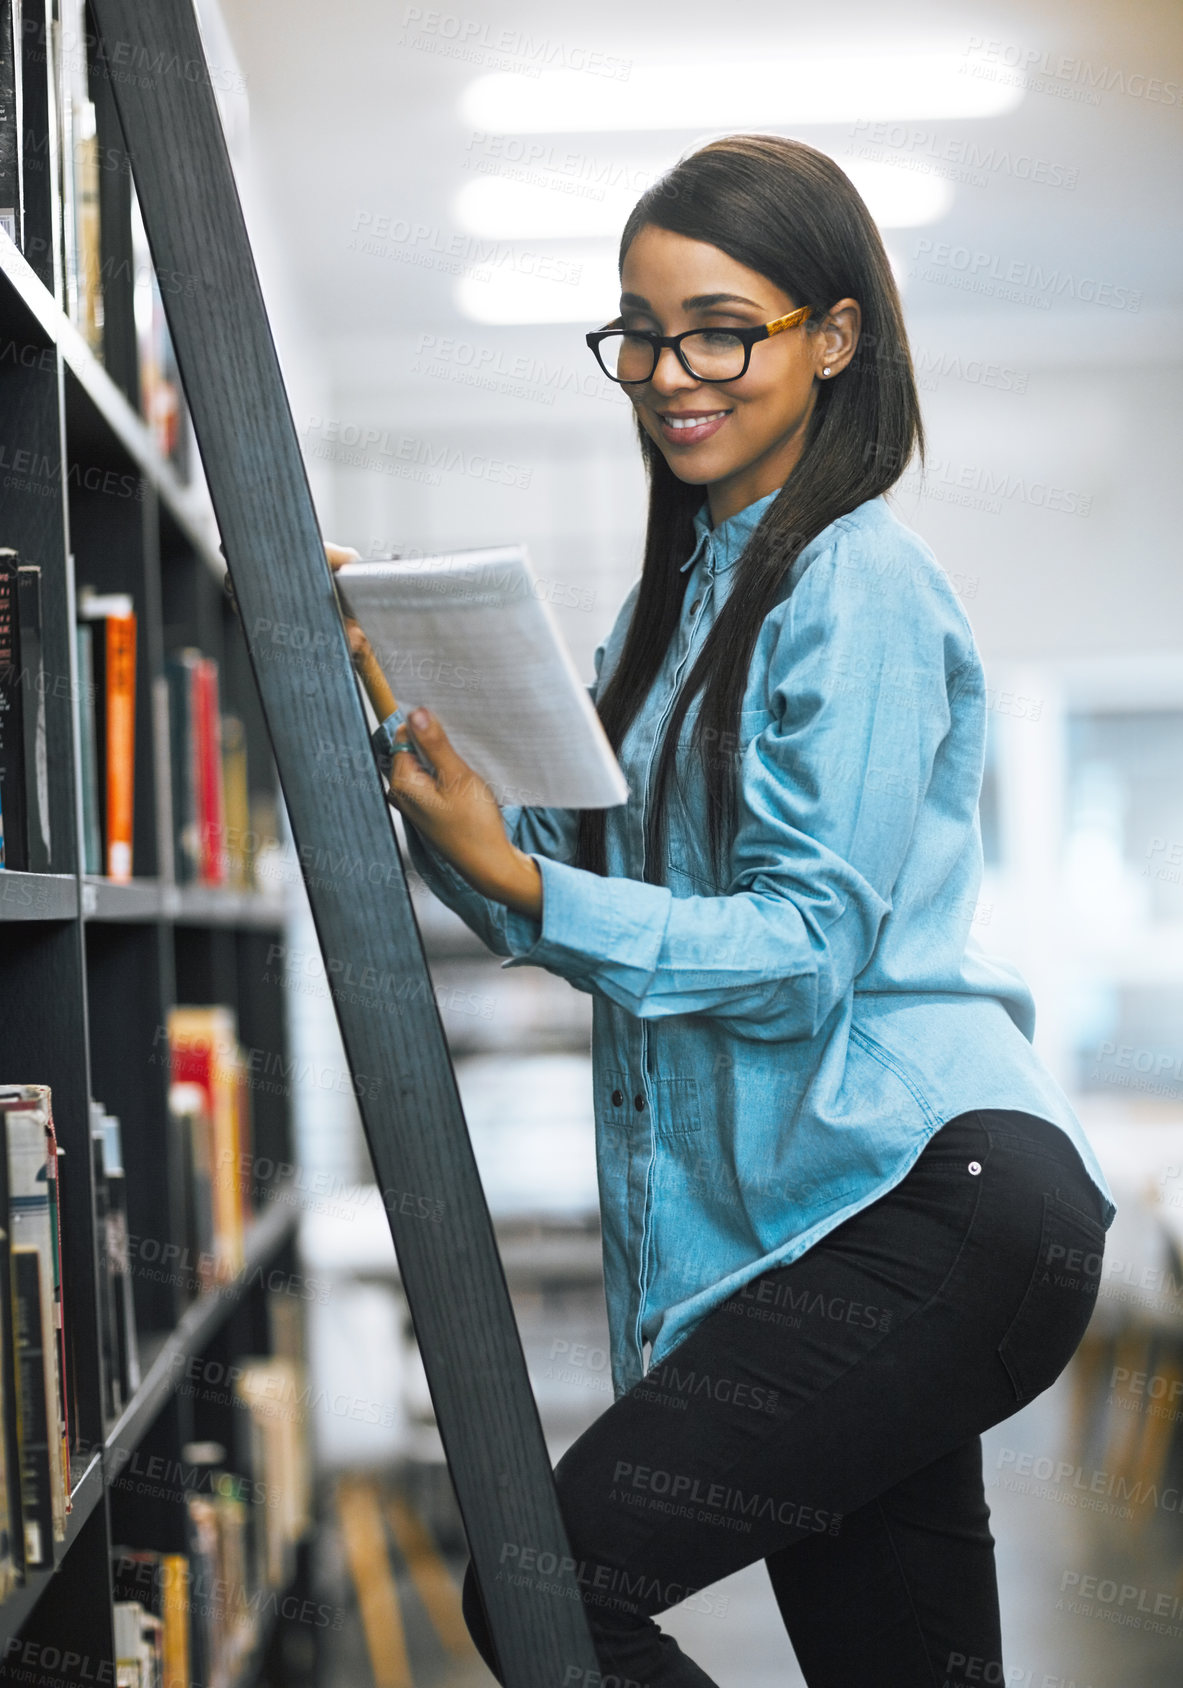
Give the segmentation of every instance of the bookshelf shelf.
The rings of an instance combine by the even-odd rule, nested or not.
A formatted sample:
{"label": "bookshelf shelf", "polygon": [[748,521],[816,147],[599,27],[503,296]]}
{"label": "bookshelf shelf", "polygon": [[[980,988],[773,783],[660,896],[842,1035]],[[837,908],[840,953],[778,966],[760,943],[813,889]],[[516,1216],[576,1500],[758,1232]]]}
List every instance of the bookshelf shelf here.
{"label": "bookshelf shelf", "polygon": [[207,1348],[211,1338],[240,1301],[249,1282],[291,1238],[300,1210],[277,1194],[247,1231],[244,1268],[232,1282],[199,1298],[189,1308],[175,1327],[156,1344],[138,1391],[104,1439],[105,1456],[130,1453],[142,1439],[176,1385],[182,1363]]}
{"label": "bookshelf shelf", "polygon": [[[0,1371],[0,1445],[13,1512],[0,1518],[0,1574],[10,1523],[11,1591],[0,1603],[0,1647],[8,1664],[77,1656],[99,1681],[116,1681],[117,1635],[142,1603],[144,1636],[163,1611],[160,1590],[130,1594],[119,1555],[195,1569],[225,1550],[258,1569],[275,1511],[249,1497],[281,1473],[304,1518],[282,1570],[290,1583],[307,1575],[308,1486],[299,1431],[279,1437],[256,1398],[212,1379],[280,1380],[300,1398],[304,1310],[295,1284],[298,1206],[254,1170],[294,1164],[285,1000],[266,969],[267,950],[288,919],[285,885],[255,872],[277,855],[281,795],[266,729],[159,303],[160,277],[134,235],[132,180],[109,84],[61,43],[97,39],[85,0],[23,0],[18,50],[0,54],[0,209],[13,205],[14,239],[0,226],[0,552],[0,808],[6,845],[0,870],[0,1165],[10,1164],[17,1087],[47,1087],[57,1145],[57,1268],[47,1247],[38,1270],[62,1288],[59,1363],[44,1362],[40,1491],[21,1458],[27,1449]],[[67,1423],[73,1502],[48,1567],[24,1525],[53,1492],[55,1438]],[[195,1661],[232,1615],[194,1597],[187,1610]],[[183,1011],[222,1031],[194,1068],[176,1033]],[[260,1625],[232,1685],[247,1688],[263,1670],[273,1625]],[[0,1316],[0,1349],[29,1382],[28,1318],[19,1334]],[[204,1292],[217,1254],[242,1265],[230,1282]],[[0,1203],[0,1264],[13,1253],[7,1189]],[[0,34],[15,10],[0,0]],[[220,1678],[210,1652],[203,1679]]]}
{"label": "bookshelf shelf", "polygon": [[217,545],[212,517],[197,491],[186,486],[170,463],[162,456],[147,426],[6,232],[0,229],[0,269],[7,294],[0,319],[23,329],[28,339],[56,349],[66,378],[67,405],[80,419],[80,423],[119,448],[148,481],[201,560],[219,581],[227,571]]}
{"label": "bookshelf shelf", "polygon": [[[264,930],[281,927],[288,915],[285,899],[256,892],[246,892],[215,886],[179,886],[151,879],[123,883],[90,874],[82,879],[82,915],[91,920],[108,923],[164,920],[189,925],[253,928]],[[56,918],[41,914],[38,918]]]}
{"label": "bookshelf shelf", "polygon": [[78,888],[74,875],[40,874],[6,871],[0,877],[0,921],[74,920],[78,913]]}
{"label": "bookshelf shelf", "polygon": [[[73,1546],[103,1496],[103,1471],[101,1454],[94,1453],[70,1491],[72,1506],[67,1518],[67,1534],[62,1546],[63,1554]],[[11,1636],[18,1633],[48,1587],[56,1571],[29,1572],[25,1585],[17,1589],[0,1605],[0,1648],[5,1648]]]}

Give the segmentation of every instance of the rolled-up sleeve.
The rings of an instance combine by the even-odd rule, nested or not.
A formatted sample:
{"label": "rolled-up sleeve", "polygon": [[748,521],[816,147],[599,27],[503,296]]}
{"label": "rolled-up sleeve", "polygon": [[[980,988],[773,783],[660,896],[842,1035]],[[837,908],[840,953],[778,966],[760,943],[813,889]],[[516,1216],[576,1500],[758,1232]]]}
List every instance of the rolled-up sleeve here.
{"label": "rolled-up sleeve", "polygon": [[775,611],[766,682],[772,721],[744,747],[740,764],[738,819],[727,894],[676,897],[667,886],[599,876],[536,854],[543,890],[541,919],[508,912],[503,934],[511,952],[503,967],[529,963],[547,967],[581,989],[600,992],[639,1017],[708,1014],[749,1039],[813,1038],[872,955],[951,718],[950,700],[977,660],[967,623],[948,590],[910,581],[901,570],[888,589],[842,532],[831,549],[814,559],[785,603]]}

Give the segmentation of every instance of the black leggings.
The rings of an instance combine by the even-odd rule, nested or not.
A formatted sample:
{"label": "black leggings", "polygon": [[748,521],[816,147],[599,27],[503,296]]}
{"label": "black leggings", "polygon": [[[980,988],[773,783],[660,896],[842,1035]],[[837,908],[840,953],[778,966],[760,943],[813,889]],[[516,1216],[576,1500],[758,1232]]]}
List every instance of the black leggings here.
{"label": "black leggings", "polygon": [[[1082,1338],[1098,1293],[1105,1236],[1101,1198],[1069,1137],[1051,1123],[1020,1112],[981,1110],[962,1114],[938,1130],[903,1181],[791,1263],[756,1278],[704,1319],[679,1346],[589,1427],[558,1461],[555,1480],[605,1688],[704,1688],[711,1680],[654,1621],[654,1616],[732,1573],[764,1558],[777,1602],[809,1688],[967,1688],[1003,1681],[997,1586],[979,1436],[1055,1382]],[[502,1683],[471,1565],[464,1586],[464,1613],[475,1644]]]}

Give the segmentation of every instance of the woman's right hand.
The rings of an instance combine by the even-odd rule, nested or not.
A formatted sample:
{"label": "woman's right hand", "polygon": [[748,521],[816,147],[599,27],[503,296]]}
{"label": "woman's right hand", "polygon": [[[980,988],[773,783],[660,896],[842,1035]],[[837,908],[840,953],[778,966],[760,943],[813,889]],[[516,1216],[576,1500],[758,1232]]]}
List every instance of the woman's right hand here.
{"label": "woman's right hand", "polygon": [[[342,618],[349,642],[352,658],[380,721],[385,720],[398,706],[363,629],[355,619],[342,613]],[[360,553],[354,549],[325,542],[326,559],[334,573],[346,563],[361,561]]]}

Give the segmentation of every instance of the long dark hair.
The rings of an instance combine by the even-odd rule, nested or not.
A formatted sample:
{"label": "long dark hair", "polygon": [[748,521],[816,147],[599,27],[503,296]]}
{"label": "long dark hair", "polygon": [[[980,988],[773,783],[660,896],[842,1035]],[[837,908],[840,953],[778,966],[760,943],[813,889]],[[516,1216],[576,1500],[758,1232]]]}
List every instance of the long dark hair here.
{"label": "long dark hair", "polygon": [[[802,454],[738,559],[728,599],[674,702],[657,766],[645,840],[645,879],[661,883],[666,839],[666,794],[683,720],[698,691],[706,689],[689,743],[701,762],[707,796],[708,846],[717,872],[736,822],[735,759],[711,747],[738,745],[739,711],[760,626],[783,591],[784,577],[803,548],[828,525],[866,500],[885,492],[900,476],[915,450],[925,462],[922,420],[899,296],[880,234],[854,184],[832,158],[801,141],[773,135],[743,134],[712,141],[674,166],[645,192],[626,221],[619,248],[619,267],[641,227],[652,225],[713,245],[773,282],[796,303],[814,306],[803,330],[816,333],[829,308],[847,295],[861,304],[861,330],[854,356],[836,379],[819,383]],[[694,514],[703,502],[704,488],[678,479],[634,415],[650,491],[641,583],[619,660],[597,700],[598,716],[617,751],[660,669],[682,609],[679,570],[694,548]],[[591,808],[580,813],[574,864],[606,874],[605,811]]]}

